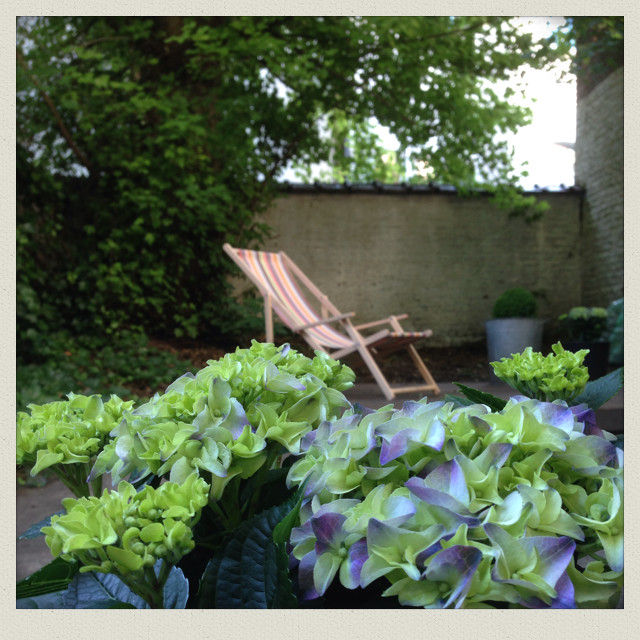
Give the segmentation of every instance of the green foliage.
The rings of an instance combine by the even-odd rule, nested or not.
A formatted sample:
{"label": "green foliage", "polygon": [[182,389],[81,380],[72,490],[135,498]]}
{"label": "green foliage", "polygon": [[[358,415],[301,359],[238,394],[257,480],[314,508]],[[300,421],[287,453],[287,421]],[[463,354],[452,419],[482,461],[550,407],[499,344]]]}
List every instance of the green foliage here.
{"label": "green foliage", "polygon": [[257,515],[236,530],[220,555],[214,557],[208,564],[202,576],[199,591],[199,608],[286,608],[298,606],[288,574],[288,558],[285,548],[285,544],[298,517],[302,496],[299,491],[281,505],[275,506]]}
{"label": "green foliage", "polygon": [[596,380],[589,381],[584,390],[574,401],[576,403],[585,403],[593,410],[597,409],[620,391],[623,385],[623,369],[620,368]]}
{"label": "green foliage", "polygon": [[[242,310],[231,302],[227,276],[235,269],[222,250],[224,240],[243,247],[260,241],[268,230],[255,219],[275,197],[277,180],[287,166],[340,158],[336,149],[352,142],[363,149],[352,161],[336,164],[339,177],[393,179],[404,157],[428,165],[436,180],[466,189],[475,185],[478,171],[484,182],[509,190],[514,183],[508,149],[494,137],[526,122],[528,113],[491,88],[526,64],[539,68],[566,54],[566,48],[536,42],[502,17],[165,17],[71,17],[19,17],[17,30],[18,344],[24,360],[37,355],[33,342],[58,328],[110,336],[122,327],[141,327],[156,335],[207,336],[237,332]],[[402,148],[397,160],[387,167],[365,124],[373,116],[397,136]],[[333,135],[324,140],[317,117],[329,114]]]}
{"label": "green foliage", "polygon": [[20,599],[33,597],[62,590],[66,588],[78,571],[78,566],[67,562],[59,558],[55,558],[54,560],[30,576],[17,583],[16,590],[16,598]]}
{"label": "green foliage", "polygon": [[537,305],[534,295],[529,291],[520,287],[507,290],[496,300],[493,310],[493,314],[494,318],[529,317],[535,316]]}
{"label": "green foliage", "polygon": [[369,119],[357,120],[347,115],[343,109],[335,108],[320,121],[327,124],[328,134],[326,143],[329,148],[327,166],[321,169],[318,175],[314,175],[310,165],[303,164],[296,168],[298,177],[306,182],[317,180],[328,182],[344,182],[361,183],[375,181],[383,183],[396,183],[407,180],[406,171],[397,152],[387,150],[379,136],[374,132]]}
{"label": "green foliage", "polygon": [[624,306],[623,297],[610,304],[607,309],[608,319],[608,328],[610,347],[610,363],[617,365],[621,365],[624,360]]}
{"label": "green foliage", "polygon": [[[150,606],[144,599],[137,595],[123,582],[116,575],[91,572],[75,575],[65,590],[39,595],[26,597],[17,601],[17,608],[32,608],[91,609],[144,609]],[[162,609],[185,608],[188,595],[188,583],[180,569],[173,567],[162,589]]]}
{"label": "green foliage", "polygon": [[51,334],[36,332],[32,344],[40,361],[28,363],[20,362],[17,368],[17,408],[23,411],[29,403],[41,404],[62,398],[64,393],[70,392],[87,395],[98,393],[104,395],[114,394],[134,399],[148,388],[152,391],[163,385],[180,371],[195,370],[190,362],[181,360],[171,352],[151,347],[146,337],[138,332],[122,332],[112,336],[107,342],[104,337],[79,336],[74,338],[66,332],[58,332]]}
{"label": "green foliage", "polygon": [[567,314],[563,314],[558,318],[560,330],[565,336],[568,341],[585,343],[602,341],[606,339],[606,333],[608,321],[608,313],[606,309],[601,307],[581,307],[573,307]]}
{"label": "green foliage", "polygon": [[578,98],[586,95],[609,74],[624,64],[624,16],[574,16],[567,19],[567,25],[551,38],[561,45],[565,44],[567,38],[577,49],[572,61],[572,72],[578,76]]}
{"label": "green foliage", "polygon": [[506,401],[491,394],[474,389],[460,383],[455,383],[468,401],[469,402],[462,402],[454,397],[452,398],[454,402],[460,406],[468,406],[472,404],[483,404],[490,407],[494,411],[499,411],[503,409],[506,404]]}

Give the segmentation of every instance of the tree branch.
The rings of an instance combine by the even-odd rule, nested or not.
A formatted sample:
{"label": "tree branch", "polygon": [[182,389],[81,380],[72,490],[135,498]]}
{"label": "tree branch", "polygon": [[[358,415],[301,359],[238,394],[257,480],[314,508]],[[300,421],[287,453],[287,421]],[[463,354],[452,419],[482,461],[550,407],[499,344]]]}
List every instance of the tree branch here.
{"label": "tree branch", "polygon": [[62,135],[76,156],[85,167],[91,169],[91,164],[86,156],[77,145],[73,139],[70,132],[64,123],[50,96],[48,95],[35,75],[31,73],[22,53],[17,48],[17,59],[20,66],[24,69],[31,81],[37,89],[46,103],[54,118]]}

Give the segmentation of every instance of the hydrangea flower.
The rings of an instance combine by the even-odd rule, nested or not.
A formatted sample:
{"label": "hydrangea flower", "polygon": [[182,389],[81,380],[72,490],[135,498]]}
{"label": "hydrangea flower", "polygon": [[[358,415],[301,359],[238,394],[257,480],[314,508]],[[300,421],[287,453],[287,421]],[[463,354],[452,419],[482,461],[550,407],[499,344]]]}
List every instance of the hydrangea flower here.
{"label": "hydrangea flower", "polygon": [[130,484],[124,481],[119,484],[116,491],[105,490],[100,497],[62,500],[67,514],[52,516],[50,525],[42,528],[46,542],[54,556],[59,556],[68,561],[81,563],[80,572],[96,571],[116,574],[137,594],[149,600],[149,576],[158,561],[163,565],[160,575],[166,578],[171,567],[193,548],[192,529],[199,517],[201,509],[206,505],[209,486],[205,481],[193,474],[180,485],[168,482],[155,489],[147,486],[139,492]]}
{"label": "hydrangea flower", "polygon": [[[302,450],[307,453],[291,467],[287,481],[291,487],[306,482],[306,502],[301,511],[301,526],[292,531],[293,558],[299,562],[299,581],[306,598],[325,594],[332,577],[338,576],[344,587],[352,588],[358,571],[361,588],[381,579],[391,583],[382,595],[397,597],[402,605],[426,607],[492,607],[500,603],[514,606],[568,608],[612,601],[620,591],[622,579],[622,509],[623,463],[621,453],[610,441],[610,435],[596,427],[593,412],[584,407],[569,407],[562,399],[549,402],[516,395],[498,412],[480,404],[456,408],[452,403],[406,403],[400,410],[388,405],[375,412],[346,412],[342,418],[329,420],[302,438]],[[605,559],[603,566],[588,563],[600,551]]]}
{"label": "hydrangea flower", "polygon": [[41,405],[28,405],[29,412],[19,412],[17,416],[17,463],[33,465],[30,472],[33,477],[46,468],[52,468],[77,495],[89,495],[86,480],[90,466],[110,437],[110,433],[133,407],[133,401],[125,402],[113,394],[106,403],[98,395],[86,396],[70,393],[67,400],[57,401]]}
{"label": "hydrangea flower", "polygon": [[213,361],[194,375],[186,374],[174,381],[166,390],[132,412],[112,432],[115,441],[101,453],[92,471],[93,478],[109,471],[116,482],[135,472],[140,479],[152,474],[159,477],[168,476],[171,481],[180,482],[194,472],[205,475],[211,486],[211,499],[219,500],[227,486],[235,477],[248,478],[265,464],[271,464],[280,453],[299,453],[303,436],[325,420],[335,418],[349,403],[339,389],[347,389],[355,377],[350,369],[319,352],[312,361],[286,345],[280,347],[254,342],[249,349],[239,349],[217,361]]}
{"label": "hydrangea flower", "polygon": [[117,572],[124,575],[153,565],[158,558],[165,558],[174,564],[193,546],[190,527],[195,523],[201,509],[207,502],[208,485],[194,474],[181,485],[166,482],[156,489],[146,485],[139,493],[129,482],[120,482],[116,491],[104,490],[102,496],[62,500],[67,514],[53,516],[50,525],[42,528],[46,542],[54,556],[60,556],[67,561],[80,561],[83,565],[79,571]]}
{"label": "hydrangea flower", "polygon": [[528,347],[520,354],[512,354],[510,358],[503,358],[498,362],[490,363],[496,376],[512,387],[530,398],[550,401],[558,399],[569,400],[579,395],[583,390],[589,378],[588,369],[583,364],[584,358],[590,351],[586,349],[574,353],[564,350],[560,342],[552,345],[553,352],[546,356]]}

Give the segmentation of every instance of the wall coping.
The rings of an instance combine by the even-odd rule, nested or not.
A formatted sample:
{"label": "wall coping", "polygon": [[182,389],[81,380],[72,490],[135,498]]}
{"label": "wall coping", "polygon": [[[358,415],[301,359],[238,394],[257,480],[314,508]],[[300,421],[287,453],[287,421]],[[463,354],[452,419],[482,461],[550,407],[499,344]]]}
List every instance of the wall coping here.
{"label": "wall coping", "polygon": [[[391,184],[385,184],[374,181],[370,183],[351,183],[347,181],[340,183],[294,183],[286,181],[278,183],[278,191],[293,194],[335,194],[339,195],[352,194],[413,195],[431,195],[435,194],[450,195],[460,195],[458,190],[455,186],[432,183],[422,184],[401,183]],[[538,188],[523,191],[522,194],[539,195],[549,195],[580,194],[584,193],[584,189],[577,185],[566,187],[562,185],[558,188]],[[488,196],[493,194],[489,190],[475,189],[469,192],[477,196]]]}

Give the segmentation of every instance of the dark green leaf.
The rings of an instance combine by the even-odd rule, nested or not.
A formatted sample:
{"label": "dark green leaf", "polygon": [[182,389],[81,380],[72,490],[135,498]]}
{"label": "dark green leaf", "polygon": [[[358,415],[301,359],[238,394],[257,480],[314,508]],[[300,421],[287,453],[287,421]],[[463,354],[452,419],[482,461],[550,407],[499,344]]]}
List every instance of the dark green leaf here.
{"label": "dark green leaf", "polygon": [[17,583],[16,590],[16,598],[20,599],[33,597],[63,590],[70,584],[79,569],[78,565],[67,562],[59,558],[57,558],[50,563],[30,576]]}
{"label": "dark green leaf", "polygon": [[70,608],[64,606],[64,600],[63,595],[64,591],[59,591],[52,593],[48,593],[36,596],[16,599],[16,609],[59,609]]}
{"label": "dark green leaf", "polygon": [[[116,608],[127,608],[144,609],[149,608],[149,604],[142,598],[135,593],[115,575],[96,572],[79,573],[64,587],[52,593],[44,592],[40,594],[31,593],[26,596],[18,593],[17,608],[93,609]],[[180,569],[174,567],[171,571],[164,587],[164,609],[185,608],[188,595],[188,583]]]}
{"label": "dark green leaf", "polygon": [[588,382],[583,392],[571,402],[574,405],[585,403],[592,409],[595,410],[599,408],[620,391],[623,385],[623,368],[620,368],[596,380]]}
{"label": "dark green leaf", "polygon": [[444,402],[452,402],[456,407],[460,407],[469,406],[475,403],[467,398],[463,398],[449,394],[446,394],[444,398]]}
{"label": "dark green leaf", "polygon": [[245,608],[245,601],[243,597],[243,577],[240,572],[240,567],[242,555],[242,549],[249,527],[245,526],[239,528],[236,534],[237,537],[231,540],[224,549],[224,553],[218,569],[218,575],[215,592],[215,608]]}
{"label": "dark green leaf", "polygon": [[28,528],[28,529],[18,536],[18,540],[35,538],[43,535],[41,531],[42,527],[49,526],[53,515],[59,515],[65,513],[65,511],[60,511],[49,516]]}
{"label": "dark green leaf", "polygon": [[282,544],[288,541],[292,529],[297,523],[304,490],[306,483],[306,479],[299,488],[294,496],[284,504],[289,505],[290,510],[277,524],[273,530],[273,541],[277,544]]}
{"label": "dark green leaf", "polygon": [[163,595],[163,607],[166,609],[185,609],[189,595],[189,584],[182,571],[177,567],[173,567],[164,586]]}
{"label": "dark green leaf", "polygon": [[201,580],[199,603],[201,607],[232,608],[274,608],[291,607],[297,604],[288,574],[288,559],[285,547],[285,542],[297,520],[302,494],[300,490],[284,503],[264,511],[239,527],[219,558],[210,561]]}
{"label": "dark green leaf", "polygon": [[212,608],[215,601],[215,593],[218,577],[218,573],[222,559],[222,555],[217,555],[210,559],[207,564],[200,580],[198,595],[198,608]]}
{"label": "dark green leaf", "polygon": [[139,596],[135,594],[115,575],[95,572],[79,574],[64,593],[64,601],[68,608],[106,608],[102,603],[111,601],[129,604],[136,608],[148,608],[147,603]]}
{"label": "dark green leaf", "polygon": [[467,386],[456,382],[455,383],[463,394],[474,403],[485,404],[493,411],[500,411],[506,406],[506,401],[491,394]]}

